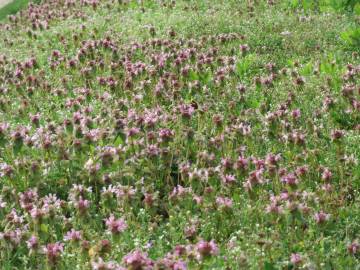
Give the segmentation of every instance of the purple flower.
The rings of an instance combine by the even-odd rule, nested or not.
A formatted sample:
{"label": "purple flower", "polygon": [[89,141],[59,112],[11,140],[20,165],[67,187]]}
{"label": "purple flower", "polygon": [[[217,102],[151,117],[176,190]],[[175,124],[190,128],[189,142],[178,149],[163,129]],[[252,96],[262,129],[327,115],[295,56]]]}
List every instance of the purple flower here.
{"label": "purple flower", "polygon": [[292,111],[291,114],[293,118],[294,120],[295,118],[295,120],[300,118],[301,117],[301,113],[300,109],[296,109]]}
{"label": "purple flower", "polygon": [[249,48],[248,44],[241,44],[239,47],[241,52],[244,54],[248,52],[250,50],[250,46]]}
{"label": "purple flower", "polygon": [[124,264],[129,268],[127,269],[135,270],[152,269],[153,263],[154,262],[150,259],[148,257],[147,253],[144,253],[138,250],[136,250],[132,252],[123,257]]}
{"label": "purple flower", "polygon": [[286,184],[290,186],[296,186],[298,184],[298,180],[295,174],[291,173],[290,173],[286,175],[281,178],[281,181]]}
{"label": "purple flower", "polygon": [[297,265],[301,264],[302,262],[302,258],[300,254],[296,253],[292,253],[290,257],[290,260],[292,264]]}
{"label": "purple flower", "polygon": [[216,203],[218,206],[219,207],[224,209],[228,209],[232,208],[233,204],[233,202],[230,198],[224,197],[217,197],[216,199]]}
{"label": "purple flower", "polygon": [[140,129],[135,127],[134,127],[127,129],[127,137],[133,137],[139,133],[140,131]]}
{"label": "purple flower", "polygon": [[184,231],[185,235],[187,238],[191,238],[195,236],[197,231],[196,225],[192,224],[193,225],[190,225],[186,227],[185,227]]}
{"label": "purple flower", "polygon": [[38,200],[38,195],[36,190],[34,189],[30,189],[22,193],[19,193],[20,205],[23,209],[27,210],[31,210],[33,207],[33,203]]}
{"label": "purple flower", "polygon": [[76,209],[77,208],[79,210],[80,214],[85,214],[87,210],[90,206],[90,202],[89,201],[85,199],[85,201],[81,196],[77,202],[75,202]]}
{"label": "purple flower", "polygon": [[303,165],[305,166],[298,167],[296,170],[296,175],[299,177],[306,175],[309,171],[309,169],[307,165]]}
{"label": "purple flower", "polygon": [[73,242],[80,241],[82,238],[82,233],[81,231],[77,231],[73,229],[70,230],[72,231],[68,231],[65,236],[64,239],[64,241],[75,241]]}
{"label": "purple flower", "polygon": [[179,106],[179,110],[181,114],[184,118],[192,118],[190,117],[194,114],[195,110],[193,106],[191,105],[183,104]]}
{"label": "purple flower", "polygon": [[323,180],[327,182],[332,178],[332,172],[327,168],[325,168],[323,172],[321,177],[322,179]]}
{"label": "purple flower", "polygon": [[51,264],[55,264],[63,252],[63,250],[64,244],[62,243],[57,242],[55,243],[50,243],[43,247],[43,251],[46,256]]}
{"label": "purple flower", "polygon": [[232,184],[236,182],[236,179],[235,175],[230,174],[226,174],[226,175],[221,176],[221,179],[224,184]]}
{"label": "purple flower", "polygon": [[242,156],[239,156],[237,162],[236,160],[235,166],[234,164],[235,169],[240,170],[246,170],[248,168],[249,164],[249,160],[246,158]]}
{"label": "purple flower", "polygon": [[38,238],[34,235],[32,235],[29,239],[27,242],[26,240],[27,246],[30,250],[34,250],[38,248]]}
{"label": "purple flower", "polygon": [[100,257],[96,260],[98,261],[92,261],[91,264],[93,270],[125,270],[125,268],[121,267],[116,263],[112,261],[108,262],[106,262]]}
{"label": "purple flower", "polygon": [[181,261],[176,261],[178,262],[175,262],[173,266],[173,270],[186,270],[187,268],[187,266],[185,262]]}
{"label": "purple flower", "polygon": [[122,232],[128,227],[124,219],[123,218],[117,219],[116,220],[113,214],[107,219],[105,219],[105,223],[109,231],[114,234],[120,233]]}
{"label": "purple flower", "polygon": [[200,259],[207,256],[216,255],[219,253],[219,250],[217,245],[214,240],[209,241],[201,240],[196,244],[196,249],[198,252],[198,258]]}
{"label": "purple flower", "polygon": [[283,213],[283,207],[278,205],[276,201],[274,201],[270,203],[266,208],[266,213],[279,214]]}
{"label": "purple flower", "polygon": [[4,136],[6,131],[9,129],[9,124],[7,123],[0,123],[0,137]]}
{"label": "purple flower", "polygon": [[346,133],[342,130],[332,130],[331,132],[331,136],[332,140],[336,141],[337,140],[341,139],[345,134]]}
{"label": "purple flower", "polygon": [[159,134],[159,138],[160,136],[161,141],[168,141],[174,136],[174,132],[172,130],[165,128],[164,129],[160,129]]}
{"label": "purple flower", "polygon": [[328,220],[329,220],[330,216],[331,215],[324,213],[326,212],[321,211],[317,213],[314,216],[314,218],[317,224],[322,224]]}
{"label": "purple flower", "polygon": [[358,242],[357,241],[353,241],[352,243],[347,246],[347,249],[350,254],[353,255],[357,254],[360,250],[360,246]]}

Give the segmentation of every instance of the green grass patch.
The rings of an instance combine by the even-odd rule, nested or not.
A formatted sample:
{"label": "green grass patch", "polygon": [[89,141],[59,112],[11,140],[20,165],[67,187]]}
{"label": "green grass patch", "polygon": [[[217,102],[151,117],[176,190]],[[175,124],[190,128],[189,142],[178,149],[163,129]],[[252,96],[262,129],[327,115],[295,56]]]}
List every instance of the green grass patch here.
{"label": "green grass patch", "polygon": [[36,0],[32,1],[28,0],[16,0],[9,3],[0,9],[0,20],[2,20],[6,18],[9,15],[15,14],[22,9],[23,9],[27,6],[29,2],[33,2],[38,3],[40,2],[40,0]]}

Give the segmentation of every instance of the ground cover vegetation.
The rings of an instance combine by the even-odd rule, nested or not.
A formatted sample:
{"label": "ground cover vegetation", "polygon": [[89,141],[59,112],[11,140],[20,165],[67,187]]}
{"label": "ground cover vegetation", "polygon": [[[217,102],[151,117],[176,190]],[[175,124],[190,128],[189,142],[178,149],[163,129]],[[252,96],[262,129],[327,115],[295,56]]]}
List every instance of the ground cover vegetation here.
{"label": "ground cover vegetation", "polygon": [[0,22],[0,269],[7,269],[254,269],[357,269],[360,256],[360,165],[360,51],[359,4],[355,1],[263,1],[207,0],[147,1],[48,0],[33,4]]}

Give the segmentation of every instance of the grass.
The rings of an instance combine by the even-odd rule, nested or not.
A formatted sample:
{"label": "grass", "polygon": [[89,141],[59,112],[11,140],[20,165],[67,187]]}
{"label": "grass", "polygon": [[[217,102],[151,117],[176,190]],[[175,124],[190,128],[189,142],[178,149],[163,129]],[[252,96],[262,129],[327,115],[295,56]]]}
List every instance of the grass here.
{"label": "grass", "polygon": [[26,7],[31,2],[38,3],[41,1],[39,0],[30,1],[28,0],[15,0],[10,2],[1,8],[0,9],[0,20],[4,20],[8,15],[12,15],[15,14]]}
{"label": "grass", "polygon": [[342,10],[306,10],[285,0],[272,5],[266,1],[207,0],[195,1],[164,1],[122,2],[106,0],[86,5],[76,1],[66,8],[59,0],[37,6],[38,19],[29,18],[26,12],[13,23],[4,19],[0,35],[0,264],[6,269],[99,269],[103,259],[108,269],[186,269],[238,269],[355,269],[360,263],[359,194],[360,190],[359,107],[360,60],[357,39],[358,15]]}

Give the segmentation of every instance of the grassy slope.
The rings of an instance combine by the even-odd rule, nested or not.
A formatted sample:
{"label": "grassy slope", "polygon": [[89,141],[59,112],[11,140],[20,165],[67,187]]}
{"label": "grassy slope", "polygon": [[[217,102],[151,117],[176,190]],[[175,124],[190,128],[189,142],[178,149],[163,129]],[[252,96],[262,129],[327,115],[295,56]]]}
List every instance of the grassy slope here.
{"label": "grassy slope", "polygon": [[32,1],[26,0],[14,0],[4,6],[0,8],[0,20],[1,20],[5,19],[8,15],[15,14],[19,11],[23,9],[27,6],[29,2],[34,2],[36,3],[41,1],[39,0]]}
{"label": "grassy slope", "polygon": [[[165,37],[170,26],[176,31],[179,37],[188,38],[196,38],[206,35],[234,32],[244,34],[252,52],[238,63],[238,81],[250,85],[254,76],[265,73],[263,67],[267,62],[273,62],[280,68],[294,66],[295,60],[300,63],[299,73],[306,77],[307,85],[297,93],[297,107],[301,109],[304,119],[312,120],[314,110],[320,107],[323,99],[331,90],[331,94],[341,91],[336,83],[333,87],[322,92],[321,87],[329,77],[340,78],[349,62],[359,63],[358,59],[352,56],[353,48],[343,43],[340,38],[340,33],[356,25],[353,16],[341,14],[311,14],[308,21],[300,22],[299,17],[304,14],[297,14],[282,4],[272,7],[262,4],[257,5],[252,17],[246,12],[247,6],[234,0],[224,1],[179,1],[175,9],[171,10],[159,7],[151,1],[145,1],[146,13],[141,12],[133,3],[126,10],[102,7],[95,12],[90,9],[83,10],[90,16],[84,20],[72,18],[54,23],[49,30],[38,32],[36,39],[31,39],[24,33],[15,37],[13,31],[0,33],[0,52],[19,61],[25,59],[30,55],[35,55],[46,72],[46,76],[54,87],[61,86],[61,79],[68,75],[68,69],[62,69],[53,74],[47,67],[47,60],[51,51],[56,49],[69,56],[73,56],[78,48],[78,44],[62,45],[59,41],[59,36],[69,37],[73,33],[80,33],[80,24],[86,25],[87,30],[82,32],[82,39],[99,38],[109,35],[120,44],[125,44],[135,41],[142,42],[150,37],[143,25],[153,25],[156,29],[158,37]],[[251,201],[241,193],[237,197],[234,219],[236,224],[225,224],[217,237],[219,241],[233,237],[237,239],[237,249],[226,251],[226,245],[221,247],[224,253],[231,259],[229,264],[236,270],[237,262],[232,258],[246,257],[253,270],[266,265],[272,265],[272,259],[278,265],[284,265],[291,249],[304,251],[318,270],[324,267],[342,269],[355,266],[358,261],[345,255],[345,245],[350,238],[348,231],[358,233],[360,208],[354,204],[339,211],[338,215],[344,217],[326,233],[318,232],[313,226],[307,235],[302,235],[301,231],[291,232],[291,220],[284,221],[284,226],[279,229],[280,233],[272,231],[266,222],[262,206],[256,201]],[[155,249],[150,252],[152,257],[157,257],[167,252],[178,240],[177,231],[185,212],[173,212],[169,222],[161,224],[159,229],[150,238],[146,229],[138,228],[136,240],[144,244],[149,238],[156,239]],[[33,100],[38,104],[41,113],[56,119],[68,113],[64,110],[52,115],[53,110],[60,110],[61,105],[53,101],[53,97],[34,94]],[[330,145],[325,138],[309,142],[322,153],[317,162],[332,167],[336,161],[335,146]],[[271,101],[270,106],[274,108],[287,98],[288,92],[293,86],[281,81],[267,96]],[[263,141],[257,144],[254,140],[251,150],[253,155],[263,156],[269,150],[276,152],[283,150],[284,145]],[[351,132],[347,138],[345,152],[360,157],[360,151],[358,147],[359,135]],[[265,98],[263,94],[252,88],[249,99],[249,107],[257,111]],[[222,97],[213,104],[218,113],[231,114],[228,107],[231,97]],[[2,114],[1,118],[13,124],[29,122],[20,112],[13,111],[13,115]],[[291,163],[295,156],[288,147],[283,153],[287,162]],[[264,235],[271,241],[262,249],[256,243]],[[312,75],[312,70],[318,61],[323,65],[319,76]],[[334,127],[334,121],[327,114],[320,124]],[[226,264],[222,261],[213,262],[213,267],[222,268]],[[65,262],[68,266],[75,262],[77,258],[67,257]],[[15,98],[9,102],[15,108],[19,106],[19,99]],[[216,235],[211,228],[203,228],[204,234]],[[48,175],[47,181],[57,181],[57,174]],[[254,129],[260,137],[262,127],[259,122]],[[42,187],[44,193],[58,191],[50,187]],[[100,113],[101,105],[94,102],[95,113]],[[73,86],[82,86],[81,78],[77,78]],[[4,43],[5,38],[14,40],[12,46]],[[67,190],[59,185],[59,191],[66,194]],[[359,169],[352,178],[358,181]],[[282,35],[286,31],[292,32],[289,36]],[[229,146],[229,153],[234,154],[234,150]],[[311,191],[313,187],[311,182],[307,188]],[[355,189],[359,188],[359,184],[355,182]],[[230,51],[225,45],[224,51]],[[185,11],[184,6],[191,7]],[[240,44],[232,44],[235,48]],[[330,67],[335,60],[335,66]],[[271,246],[272,240],[276,246]],[[226,226],[232,229],[227,231]],[[349,220],[350,215],[354,216]]]}

